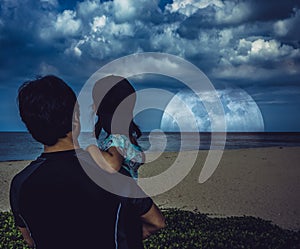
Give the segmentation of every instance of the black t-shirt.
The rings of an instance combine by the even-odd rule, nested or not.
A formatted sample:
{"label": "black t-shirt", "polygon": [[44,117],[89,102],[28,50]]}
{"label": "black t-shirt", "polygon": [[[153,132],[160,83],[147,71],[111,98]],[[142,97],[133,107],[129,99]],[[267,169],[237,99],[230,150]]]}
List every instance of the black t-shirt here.
{"label": "black t-shirt", "polygon": [[[11,185],[10,197],[11,205],[17,227],[26,227],[29,229],[38,249],[62,249],[103,248],[107,249],[114,248],[123,248],[119,243],[119,223],[126,215],[125,209],[120,208],[127,205],[129,209],[136,208],[140,214],[146,213],[150,209],[152,202],[151,198],[146,198],[135,201],[129,199],[125,201],[101,188],[90,179],[82,168],[74,150],[49,153],[43,153],[40,158],[33,162],[17,175],[14,178]],[[85,161],[90,160],[90,164],[95,164],[87,152],[79,149],[81,156],[85,157]],[[135,228],[140,225],[137,223],[131,225]],[[140,240],[139,235],[136,240]]]}

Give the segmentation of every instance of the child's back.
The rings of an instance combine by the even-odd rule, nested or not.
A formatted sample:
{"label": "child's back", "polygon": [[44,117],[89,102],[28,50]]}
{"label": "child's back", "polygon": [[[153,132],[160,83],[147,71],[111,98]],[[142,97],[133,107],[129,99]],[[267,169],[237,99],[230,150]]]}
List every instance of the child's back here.
{"label": "child's back", "polygon": [[102,141],[99,142],[99,146],[100,150],[105,151],[112,147],[116,147],[118,151],[122,156],[125,159],[122,163],[122,167],[124,167],[130,174],[134,179],[138,179],[138,169],[143,163],[143,153],[140,147],[131,143],[129,139],[125,135],[115,134],[110,134],[109,136]]}

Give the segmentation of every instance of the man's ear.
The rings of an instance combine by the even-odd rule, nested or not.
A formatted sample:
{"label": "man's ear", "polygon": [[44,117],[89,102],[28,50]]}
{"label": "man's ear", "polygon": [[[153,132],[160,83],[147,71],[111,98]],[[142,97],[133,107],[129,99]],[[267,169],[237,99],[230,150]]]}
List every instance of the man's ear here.
{"label": "man's ear", "polygon": [[79,122],[80,120],[80,114],[79,110],[75,110],[77,111],[74,111],[74,120],[75,122]]}
{"label": "man's ear", "polygon": [[80,114],[80,110],[78,102],[76,102],[74,110],[74,116],[76,120],[79,120]]}
{"label": "man's ear", "polygon": [[73,120],[72,130],[73,138],[76,138],[77,139],[80,133],[81,128],[80,121],[80,114],[79,107],[74,109]]}

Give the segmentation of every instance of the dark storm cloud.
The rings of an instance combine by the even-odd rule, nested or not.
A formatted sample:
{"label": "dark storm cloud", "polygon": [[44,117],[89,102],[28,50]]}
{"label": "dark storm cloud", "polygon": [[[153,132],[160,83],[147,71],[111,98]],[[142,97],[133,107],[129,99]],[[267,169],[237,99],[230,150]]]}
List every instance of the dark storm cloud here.
{"label": "dark storm cloud", "polygon": [[0,40],[1,48],[1,58],[0,60],[2,73],[0,77],[5,77],[6,72],[10,76],[25,76],[29,70],[35,69],[36,63],[40,56],[52,56],[49,52],[49,46],[43,42],[41,42],[36,32],[39,28],[38,22],[33,20],[39,20],[47,12],[37,8],[28,1],[24,1],[19,4],[15,3],[12,1],[5,1],[1,3],[1,24],[0,28],[1,32]]}
{"label": "dark storm cloud", "polygon": [[263,1],[257,0],[251,1],[253,0],[248,0],[250,8],[252,8],[253,9],[250,20],[257,21],[255,20],[262,21],[274,21],[288,18],[292,13],[294,8],[299,8],[300,6],[299,1],[295,0],[275,1]]}
{"label": "dark storm cloud", "polygon": [[[298,1],[260,1],[182,0],[126,0],[104,1],[83,0],[79,1],[47,0],[2,0],[0,5],[0,80],[2,85],[11,86],[15,94],[16,85],[37,75],[56,74],[64,79],[78,91],[87,78],[104,64],[125,55],[140,52],[163,52],[179,56],[188,60],[204,71],[216,86],[228,85],[248,89],[253,94],[274,87],[296,87],[300,85],[300,35],[298,31],[300,23],[300,9]],[[165,81],[164,88],[175,91],[180,88],[178,84]],[[276,95],[273,91],[265,92],[269,99]],[[148,79],[143,86],[147,87],[155,84]],[[288,94],[284,94],[281,99],[288,99]]]}
{"label": "dark storm cloud", "polygon": [[[0,25],[2,33],[1,40],[3,58],[7,58],[7,61],[1,60],[2,70],[6,72],[15,65],[18,57],[17,75],[27,71],[28,75],[52,72],[57,72],[63,75],[74,74],[79,76],[79,71],[75,67],[87,66],[80,73],[86,76],[96,69],[96,64],[100,65],[113,59],[135,52],[151,51],[171,53],[185,58],[193,62],[212,77],[229,79],[244,78],[247,74],[252,74],[252,67],[256,65],[263,68],[261,75],[272,74],[272,70],[282,66],[280,60],[287,65],[298,67],[299,47],[291,38],[297,38],[295,30],[299,22],[299,11],[294,0],[284,3],[272,3],[272,9],[263,1],[180,1],[72,1],[42,0],[37,5],[35,0],[18,1],[4,1],[1,5],[1,14]],[[231,71],[241,73],[232,75]]]}

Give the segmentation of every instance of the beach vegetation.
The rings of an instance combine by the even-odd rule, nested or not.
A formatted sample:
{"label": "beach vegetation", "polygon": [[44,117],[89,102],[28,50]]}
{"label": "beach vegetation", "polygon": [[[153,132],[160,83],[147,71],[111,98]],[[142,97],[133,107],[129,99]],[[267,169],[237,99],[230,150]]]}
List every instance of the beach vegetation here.
{"label": "beach vegetation", "polygon": [[[145,249],[199,249],[203,248],[210,249],[222,249],[226,248],[231,249],[239,248],[248,249],[300,249],[300,231],[287,230],[262,219],[248,216],[236,217],[216,218],[206,214],[202,214],[196,211],[188,211],[177,209],[163,209],[163,213],[166,217],[167,227],[144,241]],[[14,225],[13,217],[11,212],[0,212],[0,248],[11,249],[9,248],[22,249],[27,249],[21,235]]]}

